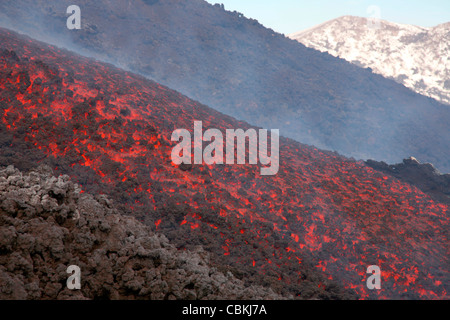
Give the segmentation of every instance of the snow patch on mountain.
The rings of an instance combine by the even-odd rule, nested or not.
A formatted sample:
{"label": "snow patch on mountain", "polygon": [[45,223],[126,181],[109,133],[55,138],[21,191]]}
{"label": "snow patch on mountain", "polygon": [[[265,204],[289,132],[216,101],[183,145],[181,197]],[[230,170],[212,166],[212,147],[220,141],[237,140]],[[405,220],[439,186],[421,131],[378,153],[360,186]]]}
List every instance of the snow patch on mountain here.
{"label": "snow patch on mountain", "polygon": [[411,25],[400,24],[382,20],[377,20],[375,25],[371,19],[351,16],[345,16],[324,23],[312,28],[288,35],[289,37],[309,47],[344,59],[365,68],[370,68],[374,72],[393,79],[411,89],[421,94],[435,99],[446,104],[450,104],[450,23],[442,24],[432,28],[428,28]]}

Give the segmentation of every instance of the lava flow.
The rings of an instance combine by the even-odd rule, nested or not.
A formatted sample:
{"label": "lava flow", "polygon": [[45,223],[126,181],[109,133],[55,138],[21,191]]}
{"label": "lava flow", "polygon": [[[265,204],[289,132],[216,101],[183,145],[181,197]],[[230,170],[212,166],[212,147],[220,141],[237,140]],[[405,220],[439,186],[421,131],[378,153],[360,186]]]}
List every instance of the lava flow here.
{"label": "lava flow", "polygon": [[[201,244],[218,266],[226,266],[249,283],[256,282],[272,286],[275,290],[307,298],[317,291],[330,299],[336,287],[359,299],[408,298],[449,299],[450,279],[448,206],[436,202],[416,188],[380,173],[358,162],[284,138],[280,138],[280,169],[276,176],[261,176],[259,165],[173,165],[170,155],[175,143],[170,140],[173,130],[181,128],[192,129],[195,120],[202,120],[204,129],[249,129],[249,125],[224,115],[154,82],[104,63],[88,59],[58,48],[46,45],[0,28],[0,141],[2,165],[11,164],[24,167],[28,163],[48,163],[59,173],[68,174],[87,191],[108,194],[120,208],[167,235],[181,249]],[[370,291],[366,286],[366,268],[377,264],[382,270],[382,289]],[[317,288],[307,287],[313,283]]]}

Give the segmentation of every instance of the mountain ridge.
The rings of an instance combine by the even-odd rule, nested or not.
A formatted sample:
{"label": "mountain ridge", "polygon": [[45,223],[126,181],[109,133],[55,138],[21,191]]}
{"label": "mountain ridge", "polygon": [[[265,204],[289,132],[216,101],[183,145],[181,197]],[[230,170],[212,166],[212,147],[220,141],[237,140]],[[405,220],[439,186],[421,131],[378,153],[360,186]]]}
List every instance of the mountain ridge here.
{"label": "mountain ridge", "polygon": [[[420,94],[426,95],[446,104],[450,104],[450,82],[446,82],[450,76],[450,48],[448,44],[450,39],[450,23],[443,23],[433,27],[425,27],[396,23],[380,19],[376,20],[353,16],[345,16],[329,21],[307,30],[292,34],[288,36],[314,49],[326,52],[361,66],[371,68],[374,72],[393,79]],[[371,21],[374,25],[370,25]]]}

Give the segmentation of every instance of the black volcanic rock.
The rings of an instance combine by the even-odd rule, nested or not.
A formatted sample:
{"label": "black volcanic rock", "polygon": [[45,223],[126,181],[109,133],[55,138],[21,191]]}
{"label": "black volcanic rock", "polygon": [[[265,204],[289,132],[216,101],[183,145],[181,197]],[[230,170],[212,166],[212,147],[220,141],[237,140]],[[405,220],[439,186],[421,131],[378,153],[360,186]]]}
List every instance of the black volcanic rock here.
{"label": "black volcanic rock", "polygon": [[[156,234],[132,217],[121,215],[106,196],[80,193],[81,189],[66,176],[53,177],[51,168],[44,166],[25,174],[10,166],[0,170],[0,299],[150,299],[154,300],[175,299],[283,299],[271,290],[255,286],[247,287],[230,273],[225,275],[209,265],[209,255],[200,247],[194,252],[177,250],[164,235]],[[72,290],[67,289],[66,282],[70,274],[65,272],[70,265],[77,265],[81,270],[81,290]]]}
{"label": "black volcanic rock", "polygon": [[82,12],[82,30],[70,30],[66,29],[66,9],[73,2],[57,0],[17,0],[0,2],[0,25],[15,29],[41,40],[74,49],[149,77],[220,111],[261,127],[281,129],[281,134],[299,141],[360,159],[374,159],[394,163],[414,153],[420,161],[434,163],[441,172],[450,172],[450,143],[449,137],[450,109],[431,99],[418,95],[399,84],[342,60],[306,47],[266,28],[237,12],[230,12],[201,0],[127,1],[118,0],[76,1]]}
{"label": "black volcanic rock", "polygon": [[372,160],[365,161],[367,165],[381,172],[385,173],[417,187],[424,192],[430,195],[435,200],[443,203],[450,204],[450,174],[441,174],[432,164],[428,163],[422,164],[416,158],[411,157],[407,159],[404,159],[402,163],[390,165],[384,162],[379,162]]}

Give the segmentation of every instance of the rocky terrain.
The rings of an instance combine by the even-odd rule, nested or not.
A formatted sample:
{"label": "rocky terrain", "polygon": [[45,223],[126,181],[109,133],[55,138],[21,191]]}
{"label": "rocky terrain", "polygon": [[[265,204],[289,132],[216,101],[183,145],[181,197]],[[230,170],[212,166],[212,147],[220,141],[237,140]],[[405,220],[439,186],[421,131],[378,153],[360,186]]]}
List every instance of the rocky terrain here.
{"label": "rocky terrain", "polygon": [[418,93],[431,97],[446,104],[450,104],[450,22],[438,25],[431,28],[400,24],[382,20],[373,21],[365,18],[350,16],[345,16],[325,23],[310,29],[291,34],[290,37],[309,47],[344,59],[365,68],[371,68],[374,72],[393,79]]}
{"label": "rocky terrain", "polygon": [[[230,273],[224,274],[210,266],[208,254],[200,248],[194,252],[178,250],[163,235],[152,233],[150,229],[131,217],[124,216],[116,210],[110,200],[103,195],[93,196],[82,192],[77,184],[72,183],[68,176],[53,177],[51,168],[44,166],[25,174],[10,166],[0,170],[0,299],[208,299],[281,299],[272,290],[256,286],[246,287]],[[69,290],[65,284],[70,275],[66,271],[71,264],[81,268],[81,290]]]}
{"label": "rocky terrain", "polygon": [[372,160],[365,161],[367,165],[381,172],[388,174],[409,184],[414,185],[424,192],[428,194],[436,201],[448,204],[450,204],[450,174],[441,174],[433,165],[428,163],[422,164],[416,158],[411,157],[407,159],[404,159],[402,163],[391,165],[389,165],[384,162],[379,162]]}

